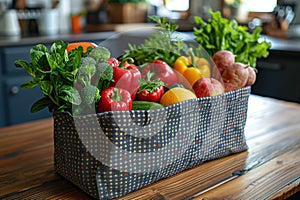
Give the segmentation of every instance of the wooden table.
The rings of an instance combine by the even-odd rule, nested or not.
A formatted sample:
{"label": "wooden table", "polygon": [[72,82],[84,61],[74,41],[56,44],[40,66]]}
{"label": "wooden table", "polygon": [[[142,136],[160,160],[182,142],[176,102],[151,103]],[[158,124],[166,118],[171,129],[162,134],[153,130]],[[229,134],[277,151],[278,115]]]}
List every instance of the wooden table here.
{"label": "wooden table", "polygon": [[[248,117],[245,132],[249,149],[246,151],[202,164],[197,167],[160,181],[125,196],[121,199],[202,199],[284,199],[300,191],[300,104],[296,104],[252,95],[249,100]],[[0,129],[0,199],[92,199],[91,197],[63,178],[55,173],[53,165],[53,119],[46,119]]]}

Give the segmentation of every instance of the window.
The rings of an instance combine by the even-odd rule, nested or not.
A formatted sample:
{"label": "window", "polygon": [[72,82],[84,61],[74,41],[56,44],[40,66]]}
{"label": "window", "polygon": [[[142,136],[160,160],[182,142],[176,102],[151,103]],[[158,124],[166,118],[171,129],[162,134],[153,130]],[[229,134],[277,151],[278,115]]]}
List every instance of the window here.
{"label": "window", "polygon": [[277,0],[244,0],[247,5],[249,11],[252,12],[272,12],[276,6],[277,4]]}
{"label": "window", "polygon": [[189,1],[191,0],[165,0],[165,5],[168,10],[175,11],[187,11],[189,8]]}

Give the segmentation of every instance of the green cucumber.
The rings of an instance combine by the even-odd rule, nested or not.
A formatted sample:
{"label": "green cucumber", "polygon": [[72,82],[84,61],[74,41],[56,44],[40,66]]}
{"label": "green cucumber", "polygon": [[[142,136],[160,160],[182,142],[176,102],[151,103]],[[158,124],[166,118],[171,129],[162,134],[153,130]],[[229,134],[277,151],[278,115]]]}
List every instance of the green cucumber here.
{"label": "green cucumber", "polygon": [[155,102],[143,101],[133,101],[132,104],[132,110],[148,110],[159,109],[164,107],[163,105]]}

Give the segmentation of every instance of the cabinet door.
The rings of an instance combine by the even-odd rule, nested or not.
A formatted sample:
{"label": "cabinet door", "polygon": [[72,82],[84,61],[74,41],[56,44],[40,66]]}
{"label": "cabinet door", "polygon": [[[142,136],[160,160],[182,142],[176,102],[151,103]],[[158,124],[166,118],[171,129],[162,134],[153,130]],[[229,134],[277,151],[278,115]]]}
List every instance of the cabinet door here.
{"label": "cabinet door", "polygon": [[5,105],[5,110],[4,115],[6,115],[7,125],[10,125],[30,121],[45,118],[51,117],[51,113],[47,109],[40,111],[36,113],[31,113],[30,110],[33,103],[39,99],[43,97],[43,95],[38,85],[36,88],[30,89],[25,89],[20,87],[21,84],[32,79],[28,76],[23,76],[21,77],[9,77],[4,80],[4,92],[5,96],[4,99],[6,100]]}
{"label": "cabinet door", "polygon": [[[1,71],[2,55],[0,52],[0,127],[1,127],[5,126],[5,122],[4,109],[4,100],[3,89],[2,85],[3,81],[2,81],[3,79]],[[1,49],[0,51],[1,53]]]}
{"label": "cabinet door", "polygon": [[19,68],[15,67],[14,62],[19,59],[23,60],[30,61],[30,50],[31,46],[21,46],[19,47],[7,47],[3,48],[2,52],[3,54],[3,64],[2,69],[5,75],[6,74],[15,74],[26,75],[26,72],[21,68]]}
{"label": "cabinet door", "polygon": [[[4,97],[2,89],[2,84],[0,84],[0,127],[6,126],[5,125],[5,117],[4,112],[5,114],[4,109],[4,104],[3,100],[4,102]],[[2,82],[2,78],[0,73],[0,82]]]}
{"label": "cabinet door", "polygon": [[256,83],[252,86],[252,93],[284,100],[296,102],[300,102],[300,83],[299,79],[300,69],[299,63],[300,61],[300,56],[292,53],[284,52],[271,51],[269,57],[265,59],[259,59],[257,63],[257,68],[258,70]]}

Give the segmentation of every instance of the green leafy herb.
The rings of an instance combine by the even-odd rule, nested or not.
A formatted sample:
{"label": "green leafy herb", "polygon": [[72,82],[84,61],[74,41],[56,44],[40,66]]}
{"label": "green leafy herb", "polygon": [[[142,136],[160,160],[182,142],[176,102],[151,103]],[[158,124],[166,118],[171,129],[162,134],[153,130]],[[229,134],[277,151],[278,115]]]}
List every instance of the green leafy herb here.
{"label": "green leafy herb", "polygon": [[150,63],[154,60],[160,60],[164,61],[172,67],[176,59],[181,55],[182,51],[188,49],[186,44],[182,41],[183,40],[174,34],[177,29],[178,25],[172,22],[170,22],[165,18],[161,18],[157,16],[150,16],[149,18],[153,21],[158,24],[157,32],[152,33],[148,39],[145,39],[143,44],[138,45],[128,44],[129,49],[125,50],[125,53],[119,58],[122,59],[129,57],[134,59],[136,65],[141,66],[146,65]]}
{"label": "green leafy herb", "polygon": [[45,45],[39,44],[33,47],[30,51],[30,57],[31,61],[30,63],[22,60],[16,60],[15,63],[16,67],[23,67],[32,78],[33,79],[20,85],[24,88],[32,88],[40,85],[44,97],[33,104],[31,110],[32,112],[36,112],[45,108],[48,107],[50,111],[58,110],[61,111],[71,111],[72,104],[80,105],[81,101],[78,91],[75,90],[73,86],[78,69],[81,65],[81,60],[83,53],[83,49],[79,48],[73,51],[69,55],[66,50],[68,45],[62,41],[57,41],[51,45],[50,52]]}
{"label": "green leafy herb", "polygon": [[219,50],[228,50],[232,52],[236,55],[236,61],[251,65],[252,67],[256,67],[256,58],[267,57],[269,53],[268,50],[271,46],[271,44],[265,40],[263,40],[260,34],[262,30],[261,28],[258,28],[251,34],[248,32],[247,27],[239,25],[235,20],[229,20],[222,17],[219,11],[214,12],[210,9],[211,18],[206,22],[197,15],[194,19],[196,24],[199,25],[199,28],[194,28],[193,34],[196,36],[196,40],[208,53],[211,56]]}
{"label": "green leafy herb", "polygon": [[[91,110],[92,107],[95,108],[95,102],[100,101],[100,91],[104,88],[108,87],[109,83],[113,80],[113,68],[108,64],[103,64],[110,57],[110,52],[104,47],[89,48],[85,54],[82,47],[77,48],[68,53],[66,51],[68,44],[59,40],[52,44],[49,50],[44,44],[39,44],[33,47],[30,51],[30,56],[31,62],[20,60],[15,61],[16,67],[22,67],[33,79],[22,84],[22,88],[32,88],[39,85],[44,96],[32,105],[31,112],[36,112],[48,107],[51,112],[56,111],[67,111],[72,113],[72,106],[74,106],[75,110],[73,114],[77,115],[86,110]],[[95,76],[95,80],[99,80],[99,83],[93,83],[93,79]]]}

